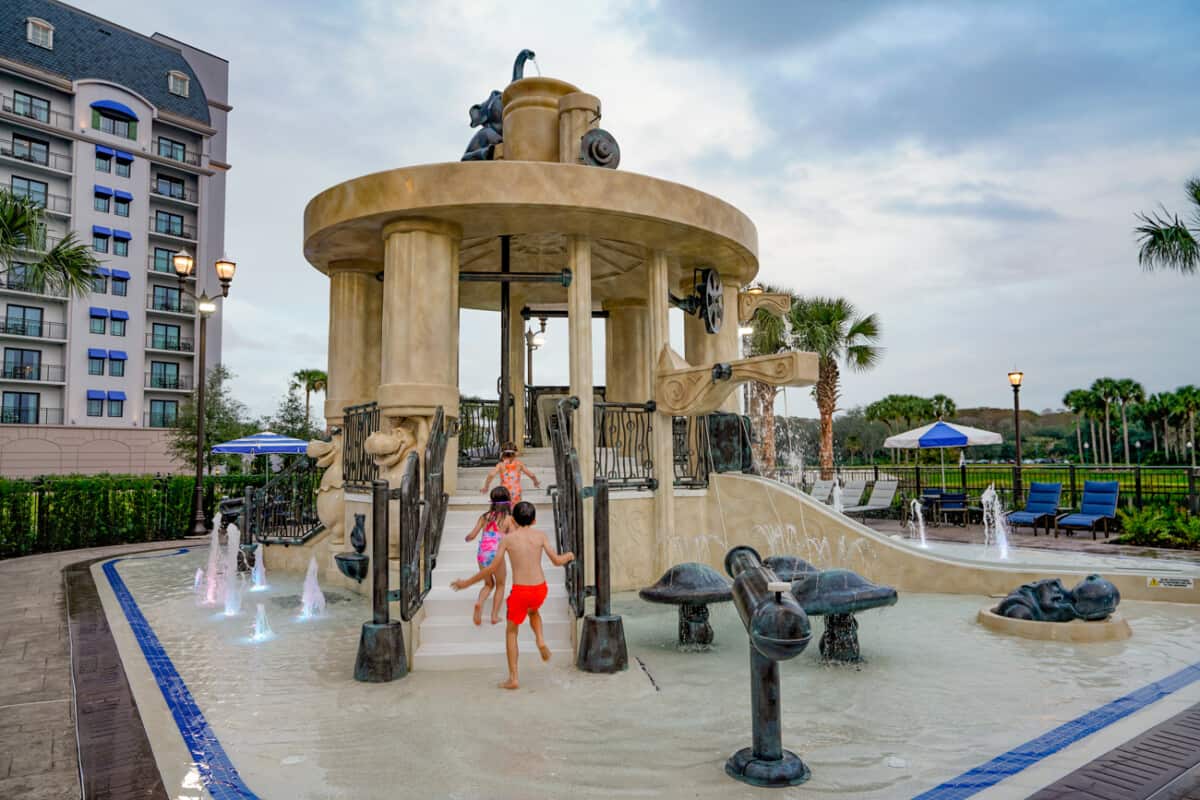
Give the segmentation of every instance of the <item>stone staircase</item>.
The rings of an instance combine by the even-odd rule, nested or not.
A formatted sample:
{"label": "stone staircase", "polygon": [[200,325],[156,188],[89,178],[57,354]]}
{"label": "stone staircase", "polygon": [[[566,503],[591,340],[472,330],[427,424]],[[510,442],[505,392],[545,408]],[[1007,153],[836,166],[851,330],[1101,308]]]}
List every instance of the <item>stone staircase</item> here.
{"label": "stone staircase", "polygon": [[[419,645],[414,655],[414,670],[445,670],[483,668],[506,669],[504,605],[501,606],[501,622],[494,626],[489,624],[491,597],[483,610],[483,625],[475,626],[472,619],[473,607],[478,594],[479,583],[459,593],[449,589],[451,580],[472,576],[478,569],[476,561],[477,541],[465,542],[465,538],[488,505],[486,497],[478,492],[490,468],[460,468],[457,492],[451,496],[436,569],[433,575],[433,586],[424,603],[425,616],[420,628]],[[550,591],[541,611],[546,642],[551,649],[553,662],[569,664],[573,658],[572,633],[574,622],[569,610],[564,584],[564,569],[542,561]],[[522,452],[521,459],[545,487],[554,480],[553,458],[549,449],[535,449]],[[525,478],[523,499],[535,503],[538,513],[537,526],[553,536],[552,502],[544,489],[535,491],[530,480]],[[520,627],[519,640],[522,666],[540,661],[531,631],[526,623]],[[505,595],[511,590],[511,575],[505,586]]]}

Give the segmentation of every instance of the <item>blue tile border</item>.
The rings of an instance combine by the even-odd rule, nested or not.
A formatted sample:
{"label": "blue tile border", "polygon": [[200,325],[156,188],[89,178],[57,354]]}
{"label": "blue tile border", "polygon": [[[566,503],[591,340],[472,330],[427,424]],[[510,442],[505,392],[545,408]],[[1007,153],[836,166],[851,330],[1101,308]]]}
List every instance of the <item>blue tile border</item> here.
{"label": "blue tile border", "polygon": [[260,800],[245,783],[232,763],[124,582],[115,567],[120,561],[173,556],[189,552],[188,548],[181,548],[173,552],[148,556],[116,558],[103,564],[103,571],[126,617],[197,768],[203,785],[215,800]]}
{"label": "blue tile border", "polygon": [[1072,744],[1193,683],[1200,680],[1200,663],[1196,663],[1086,713],[1012,749],[917,796],[912,800],[963,800],[993,786]]}

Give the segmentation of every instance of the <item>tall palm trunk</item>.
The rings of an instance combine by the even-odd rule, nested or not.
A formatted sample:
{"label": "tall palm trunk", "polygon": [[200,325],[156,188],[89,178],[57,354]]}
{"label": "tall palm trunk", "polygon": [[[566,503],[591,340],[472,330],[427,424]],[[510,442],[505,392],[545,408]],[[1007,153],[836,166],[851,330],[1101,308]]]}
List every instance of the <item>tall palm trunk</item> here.
{"label": "tall palm trunk", "polygon": [[1112,464],[1113,462],[1111,447],[1110,405],[1109,401],[1105,400],[1104,407],[1104,416],[1103,433],[1104,437],[1105,463]]}
{"label": "tall palm trunk", "polygon": [[820,459],[821,479],[827,480],[832,478],[834,469],[832,417],[836,408],[838,380],[838,364],[833,358],[822,358],[819,367],[819,375],[816,387],[816,397],[820,420]]}
{"label": "tall palm trunk", "polygon": [[306,386],[305,395],[305,426],[308,427],[310,422],[310,401],[311,393],[310,389]]}
{"label": "tall palm trunk", "polygon": [[1189,431],[1189,436],[1188,443],[1192,445],[1189,449],[1190,453],[1190,464],[1193,469],[1196,467],[1195,438],[1196,440],[1195,429],[1195,411],[1190,409],[1188,413]]}
{"label": "tall palm trunk", "polygon": [[1080,415],[1076,415],[1076,425],[1077,447],[1078,458],[1080,463],[1084,463],[1084,459],[1081,430],[1081,419]]}
{"label": "tall palm trunk", "polygon": [[1121,402],[1121,417],[1123,440],[1123,454],[1125,462],[1127,466],[1131,464],[1130,455],[1127,415],[1126,402]]}
{"label": "tall palm trunk", "polygon": [[752,413],[758,421],[760,429],[757,457],[761,468],[767,470],[775,469],[777,457],[774,404],[776,389],[766,383],[754,382],[751,386]]}
{"label": "tall palm trunk", "polygon": [[1098,447],[1097,431],[1096,421],[1093,417],[1089,416],[1090,435],[1093,455],[1093,464],[1098,464],[1100,459],[1101,454]]}
{"label": "tall palm trunk", "polygon": [[1153,440],[1153,451],[1157,452],[1159,448],[1158,444],[1157,425],[1155,420],[1151,419],[1150,424]]}

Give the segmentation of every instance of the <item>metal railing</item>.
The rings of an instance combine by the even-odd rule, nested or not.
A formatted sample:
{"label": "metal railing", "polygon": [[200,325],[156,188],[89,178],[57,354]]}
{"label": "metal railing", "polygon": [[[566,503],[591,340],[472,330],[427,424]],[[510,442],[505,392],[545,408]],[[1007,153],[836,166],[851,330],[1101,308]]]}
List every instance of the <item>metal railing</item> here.
{"label": "metal railing", "polygon": [[611,489],[657,489],[657,481],[654,477],[652,422],[657,405],[652,401],[645,403],[602,402],[594,404],[595,434],[595,475],[606,478]]}
{"label": "metal railing", "polygon": [[11,158],[61,171],[68,172],[72,171],[72,158],[69,154],[57,153],[47,150],[45,160],[37,155],[29,146],[11,141],[0,142],[0,156]]}
{"label": "metal railing", "polygon": [[146,347],[150,349],[189,353],[193,352],[194,346],[193,340],[176,336],[151,333],[146,333]]}
{"label": "metal railing", "polygon": [[201,162],[200,154],[187,148],[176,148],[169,144],[156,140],[154,154],[160,157],[194,166],[199,166]]}
{"label": "metal railing", "polygon": [[23,99],[17,99],[9,95],[3,95],[0,99],[0,110],[12,114],[34,120],[43,124],[65,130],[72,130],[74,126],[73,118],[69,115],[51,110],[44,110]]}
{"label": "metal railing", "polygon": [[704,422],[704,417],[684,416],[674,416],[672,420],[672,441],[674,485],[680,488],[703,488],[707,486],[711,463],[708,429]]}
{"label": "metal railing", "polygon": [[193,314],[195,310],[195,304],[191,299],[182,297],[162,296],[157,296],[152,293],[146,295],[146,306],[148,310],[187,314]]}
{"label": "metal railing", "polygon": [[549,422],[549,431],[555,466],[555,483],[548,488],[552,501],[557,551],[561,553],[569,551],[575,553],[575,560],[567,565],[565,585],[571,609],[577,618],[584,615],[585,585],[585,568],[583,499],[584,489],[577,451],[571,444],[570,415],[579,405],[577,398],[567,397],[557,402],[555,412]]}
{"label": "metal railing", "polygon": [[477,466],[496,464],[499,459],[501,442],[497,439],[497,432],[499,413],[499,400],[460,399],[459,414],[458,453],[460,466]]}
{"label": "metal railing", "polygon": [[60,235],[43,233],[35,241],[29,242],[20,242],[16,245],[18,250],[29,253],[45,253],[51,250],[63,241],[64,237]]}
{"label": "metal railing", "polygon": [[178,219],[151,215],[149,218],[150,232],[154,234],[167,235],[192,240],[196,240],[196,225],[186,223]]}
{"label": "metal railing", "polygon": [[191,390],[193,387],[193,376],[166,375],[149,372],[148,371],[145,375],[144,386],[147,388],[173,390]]}
{"label": "metal railing", "polygon": [[56,339],[66,339],[66,327],[64,323],[37,321],[33,321],[22,318],[0,317],[0,333],[11,335]]}
{"label": "metal railing", "polygon": [[151,184],[150,193],[153,195],[173,200],[179,200],[191,203],[198,203],[198,196],[196,190],[190,188],[185,186],[181,187],[173,184],[169,184],[169,190],[162,187],[156,182]]}
{"label": "metal railing", "polygon": [[53,297],[66,298],[66,292],[64,288],[51,286],[45,284],[37,285],[28,277],[19,274],[15,275],[11,272],[0,272],[0,288]]}
{"label": "metal railing", "polygon": [[317,492],[323,471],[315,467],[315,461],[306,457],[301,457],[260,488],[247,488],[243,513],[244,533],[260,543],[301,544],[324,528],[317,515]]}
{"label": "metal railing", "polygon": [[378,477],[378,467],[365,449],[366,439],[380,428],[380,413],[377,403],[369,403],[345,408],[343,426],[343,483],[346,488],[361,489],[370,489],[373,483]]}
{"label": "metal railing", "polygon": [[435,413],[424,455],[425,473],[422,492],[420,461],[418,454],[412,452],[407,458],[399,489],[390,491],[389,497],[400,500],[400,563],[399,586],[400,616],[405,621],[411,620],[419,610],[433,585],[433,575],[440,547],[449,497],[444,490],[444,461],[449,435],[443,410],[440,406]]}
{"label": "metal railing", "polygon": [[7,380],[39,381],[46,382],[65,382],[65,368],[61,365],[50,365],[46,364],[34,365],[5,364],[0,370],[0,377]]}
{"label": "metal railing", "polygon": [[40,408],[38,409],[0,409],[0,424],[53,425],[63,425],[64,410],[60,408]]}

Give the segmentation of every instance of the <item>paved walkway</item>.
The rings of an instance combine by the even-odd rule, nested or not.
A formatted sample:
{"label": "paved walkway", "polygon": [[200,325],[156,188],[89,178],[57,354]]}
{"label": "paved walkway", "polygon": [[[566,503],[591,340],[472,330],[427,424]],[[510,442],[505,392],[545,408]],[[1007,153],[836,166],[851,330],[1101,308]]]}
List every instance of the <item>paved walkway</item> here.
{"label": "paved walkway", "polygon": [[160,542],[78,550],[0,561],[0,798],[20,798],[24,800],[79,799],[80,792],[70,669],[70,651],[62,569],[69,564],[111,555],[185,544],[181,542]]}

